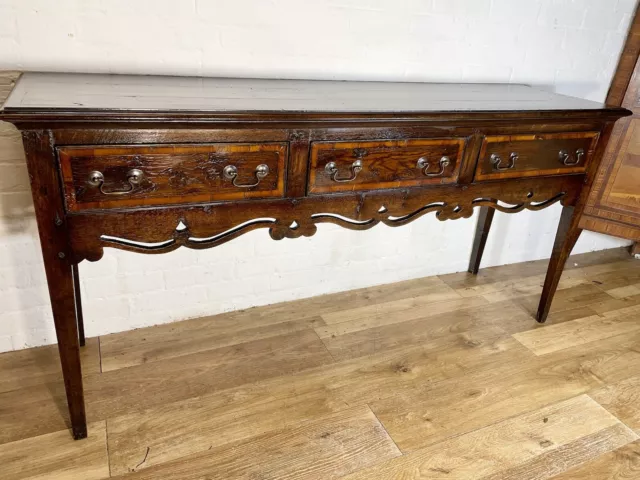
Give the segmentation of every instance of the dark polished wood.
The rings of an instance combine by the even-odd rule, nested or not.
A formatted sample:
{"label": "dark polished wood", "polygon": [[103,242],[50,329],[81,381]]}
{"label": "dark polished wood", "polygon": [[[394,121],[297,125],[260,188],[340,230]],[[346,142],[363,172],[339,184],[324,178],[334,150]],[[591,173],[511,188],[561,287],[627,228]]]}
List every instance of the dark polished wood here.
{"label": "dark polished wood", "polygon": [[273,240],[314,235],[319,223],[332,223],[354,230],[366,230],[376,225],[403,226],[431,212],[440,220],[470,218],[476,206],[481,210],[469,271],[477,272],[495,209],[507,213],[542,209],[559,202],[564,208],[538,313],[540,322],[546,318],[566,259],[580,232],[577,222],[615,120],[630,113],[624,109],[553,94],[518,85],[448,85],[146,77],[28,73],[21,78],[0,116],[22,129],[53,309],[74,436],[80,439],[86,432],[78,348],[84,337],[77,263],[100,260],[106,247],[151,254],[165,253],[181,247],[200,249],[214,247],[255,229],[266,229]]}
{"label": "dark polished wood", "polygon": [[[287,143],[259,143],[253,144],[169,145],[165,146],[98,147],[94,148],[66,147],[58,149],[67,206],[69,210],[74,210],[137,206],[255,198],[282,197],[284,193],[285,161],[287,154]],[[92,172],[98,172],[104,177],[99,185],[90,185],[87,181]],[[129,173],[137,168],[143,175],[140,181],[134,184],[129,183]],[[263,178],[256,178],[256,171],[261,164],[268,168]],[[224,175],[225,168],[235,168],[236,176],[231,178]]]}
{"label": "dark polished wood", "polygon": [[[450,139],[416,139],[395,141],[354,142],[313,142],[311,146],[309,181],[309,193],[324,193],[342,191],[367,190],[401,187],[418,186],[426,184],[441,184],[456,183],[466,142],[466,138]],[[335,169],[330,171],[326,168],[329,163],[335,164]],[[360,163],[360,168],[355,168],[356,162]]]}
{"label": "dark polished wood", "polygon": [[73,435],[75,439],[86,438],[87,432],[76,314],[76,308],[72,270],[72,253],[70,249],[68,224],[61,195],[59,173],[56,168],[55,151],[51,148],[52,142],[51,134],[45,131],[22,131],[27,163],[29,171],[37,221],[57,338],[59,352],[63,373]]}
{"label": "dark polished wood", "polygon": [[598,132],[580,132],[574,133],[496,136],[486,136],[481,151],[476,176],[476,180],[486,180],[530,176],[537,176],[579,173],[584,173],[586,169],[598,139]]}
{"label": "dark polished wood", "polygon": [[469,265],[468,271],[474,275],[478,273],[491,226],[495,212],[495,209],[483,206],[479,210],[478,222],[477,222]]}
{"label": "dark polished wood", "polygon": [[575,207],[571,206],[564,206],[562,212],[552,251],[549,267],[547,272],[538,310],[536,316],[537,321],[543,323],[546,319],[550,309],[553,296],[559,282],[564,266],[569,255],[583,230],[577,227],[579,217],[575,211]]}

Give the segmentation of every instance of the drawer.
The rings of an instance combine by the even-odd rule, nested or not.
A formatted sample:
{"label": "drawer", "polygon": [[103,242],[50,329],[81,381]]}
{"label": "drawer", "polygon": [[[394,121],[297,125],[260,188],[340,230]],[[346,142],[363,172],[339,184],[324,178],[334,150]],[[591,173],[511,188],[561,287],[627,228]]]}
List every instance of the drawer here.
{"label": "drawer", "polygon": [[61,147],[58,151],[67,207],[71,211],[93,208],[110,208],[245,199],[279,197],[284,196],[284,178],[287,143],[241,144],[223,144],[187,145]]}
{"label": "drawer", "polygon": [[309,175],[309,193],[314,194],[341,191],[348,191],[416,186],[428,184],[439,184],[456,183],[458,176],[466,138],[389,140],[358,142],[313,142],[311,148],[311,165]]}
{"label": "drawer", "polygon": [[475,175],[475,180],[485,180],[520,177],[584,173],[590,159],[593,155],[599,134],[598,132],[576,132],[570,133],[527,135],[495,136],[488,136],[484,139]]}

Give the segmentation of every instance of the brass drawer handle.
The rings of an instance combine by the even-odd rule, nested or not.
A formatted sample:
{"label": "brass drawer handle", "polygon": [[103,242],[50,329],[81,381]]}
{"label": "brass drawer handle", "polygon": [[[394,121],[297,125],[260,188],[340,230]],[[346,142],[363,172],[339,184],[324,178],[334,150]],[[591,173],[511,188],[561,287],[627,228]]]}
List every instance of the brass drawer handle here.
{"label": "brass drawer handle", "polygon": [[513,152],[510,155],[508,164],[505,166],[501,166],[502,159],[500,155],[495,153],[491,155],[490,160],[493,165],[494,169],[499,171],[508,170],[514,168],[517,161],[519,157],[517,153]]}
{"label": "brass drawer handle", "polygon": [[130,186],[125,190],[104,191],[104,176],[102,172],[98,171],[94,171],[90,172],[87,182],[91,187],[99,187],[100,192],[105,195],[122,195],[131,193],[142,181],[144,178],[144,173],[138,169],[131,169],[127,174],[127,180]]}
{"label": "brass drawer handle", "polygon": [[256,182],[251,184],[240,184],[236,183],[238,172],[237,166],[232,165],[228,165],[224,167],[223,172],[223,176],[227,179],[232,180],[232,184],[236,187],[241,188],[251,188],[257,186],[263,178],[264,179],[269,173],[269,167],[265,164],[259,164],[255,170]]}
{"label": "brass drawer handle", "polygon": [[443,176],[446,167],[450,165],[450,158],[447,156],[443,156],[439,162],[439,170],[435,172],[429,172],[430,165],[427,159],[423,157],[419,158],[417,162],[416,167],[422,169],[422,173],[426,176],[431,177]]}
{"label": "brass drawer handle", "polygon": [[561,150],[559,153],[559,158],[562,163],[567,166],[573,166],[577,165],[581,162],[582,158],[585,154],[584,149],[579,149],[575,151],[576,161],[570,161],[571,155],[565,150]]}
{"label": "brass drawer handle", "polygon": [[340,183],[349,182],[355,180],[358,174],[362,169],[362,162],[360,158],[359,158],[352,163],[351,168],[352,175],[349,177],[337,178],[338,169],[336,163],[332,161],[326,164],[325,170],[330,176],[332,181]]}

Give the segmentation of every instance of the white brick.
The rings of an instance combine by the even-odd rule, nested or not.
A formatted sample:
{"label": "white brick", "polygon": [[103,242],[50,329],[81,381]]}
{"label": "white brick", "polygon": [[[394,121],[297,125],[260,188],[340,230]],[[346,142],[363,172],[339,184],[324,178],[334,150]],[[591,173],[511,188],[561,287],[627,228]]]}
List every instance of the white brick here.
{"label": "white brick", "polygon": [[13,349],[15,350],[34,347],[54,343],[56,342],[55,330],[51,327],[46,329],[20,331],[20,332],[12,336]]}
{"label": "white brick", "polygon": [[121,321],[119,322],[127,321],[130,317],[130,305],[129,298],[125,297],[113,297],[109,298],[87,298],[83,299],[83,304],[84,318],[86,329],[86,334],[90,336],[117,331],[114,327],[114,322]]}
{"label": "white brick", "polygon": [[18,348],[14,348],[13,339],[14,338],[10,335],[3,335],[5,336],[0,336],[0,352],[4,352],[13,350]]}
{"label": "white brick", "polygon": [[0,165],[0,191],[7,193],[26,192],[30,192],[30,184],[27,172],[26,165]]}
{"label": "white brick", "polygon": [[16,38],[18,35],[18,30],[16,20],[13,9],[8,8],[0,6],[0,37],[12,38]]}
{"label": "white brick", "polygon": [[28,308],[49,305],[49,294],[46,286],[43,285],[39,286],[31,287],[20,289],[11,289],[0,291],[0,303],[3,312],[10,312],[21,311]]}
{"label": "white brick", "polygon": [[35,265],[42,264],[42,254],[39,245],[30,242],[26,243],[7,243],[4,245],[0,245],[0,268],[13,267],[27,265]]}
{"label": "white brick", "polygon": [[179,304],[186,305],[192,305],[206,302],[206,288],[203,286],[196,286],[196,287],[177,290],[170,292],[165,291],[149,293],[144,295],[131,298],[131,315],[146,314],[152,312],[161,312],[172,308]]}
{"label": "white brick", "polygon": [[[30,306],[25,304],[22,309],[11,312],[4,311],[0,316],[0,334],[14,334],[17,332],[33,330],[46,330],[53,327],[53,317],[49,303],[43,306]],[[15,326],[19,326],[22,328],[16,329]]]}
{"label": "white brick", "polygon": [[[31,192],[0,192],[0,225],[0,231],[4,230],[9,223],[15,224],[23,221],[24,216],[32,216],[34,212],[33,202]],[[2,266],[2,261],[0,258],[0,266]]]}
{"label": "white brick", "polygon": [[46,281],[43,266],[39,265],[32,265],[30,266],[23,266],[19,268],[14,268],[12,267],[0,269],[0,291],[12,289],[16,289],[21,290],[30,287],[45,285]]}
{"label": "white brick", "polygon": [[446,14],[454,16],[463,16],[480,20],[489,14],[491,5],[491,0],[434,0],[434,11],[441,14]]}
{"label": "white brick", "polygon": [[169,269],[176,268],[183,268],[189,265],[195,265],[197,262],[197,255],[196,251],[184,248],[182,248],[168,254],[159,255],[141,254],[129,252],[118,252],[117,258],[118,260],[118,274],[138,273],[142,271],[148,271]]}
{"label": "white brick", "polygon": [[90,278],[83,281],[84,289],[88,298],[108,298],[128,294],[136,295],[159,290],[164,290],[165,285],[163,273],[158,271],[152,271],[150,272],[134,273],[126,275],[110,276],[105,276]]}
{"label": "white brick", "polygon": [[98,261],[94,262],[84,261],[79,264],[79,277],[83,284],[85,280],[91,278],[99,278],[113,276],[117,274],[117,257],[114,253],[113,249],[105,249],[104,256]]}
{"label": "white brick", "polygon": [[607,30],[617,30],[623,20],[625,11],[614,9],[609,2],[596,2],[594,5],[587,9],[584,19],[583,26],[585,28],[598,31]]}
{"label": "white brick", "polygon": [[589,5],[587,1],[583,0],[543,0],[538,20],[538,22],[541,26],[550,27],[580,27],[583,23]]}

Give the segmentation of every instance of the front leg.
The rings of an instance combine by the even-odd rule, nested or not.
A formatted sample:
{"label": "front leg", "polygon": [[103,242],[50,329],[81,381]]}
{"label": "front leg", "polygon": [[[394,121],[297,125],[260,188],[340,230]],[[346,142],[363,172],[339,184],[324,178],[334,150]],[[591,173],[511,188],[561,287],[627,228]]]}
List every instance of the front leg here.
{"label": "front leg", "polygon": [[80,356],[80,344],[77,325],[74,281],[71,264],[64,258],[60,258],[59,253],[45,248],[43,252],[55,326],[61,364],[74,439],[87,438],[87,431]]}
{"label": "front leg", "polygon": [[562,212],[550,260],[541,297],[536,317],[538,322],[543,323],[546,321],[552,301],[564,268],[566,262],[582,231],[579,227],[579,215],[573,206],[564,206]]}

